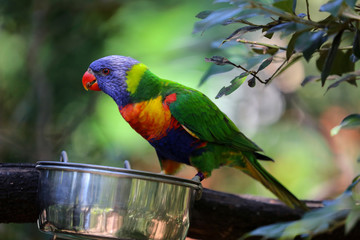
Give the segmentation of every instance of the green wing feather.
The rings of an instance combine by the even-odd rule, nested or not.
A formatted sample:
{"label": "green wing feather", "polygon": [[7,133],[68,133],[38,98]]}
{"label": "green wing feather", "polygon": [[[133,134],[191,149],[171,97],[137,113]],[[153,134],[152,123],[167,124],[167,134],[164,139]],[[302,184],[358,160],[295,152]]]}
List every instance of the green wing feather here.
{"label": "green wing feather", "polygon": [[[262,149],[240,132],[233,122],[205,95],[193,89],[187,88],[182,88],[178,87],[174,92],[177,93],[176,100],[175,102],[171,103],[170,108],[171,113],[177,121],[188,129],[200,139],[205,141],[218,143],[219,144],[225,144],[241,151],[262,151]],[[263,156],[260,153],[259,156]]]}

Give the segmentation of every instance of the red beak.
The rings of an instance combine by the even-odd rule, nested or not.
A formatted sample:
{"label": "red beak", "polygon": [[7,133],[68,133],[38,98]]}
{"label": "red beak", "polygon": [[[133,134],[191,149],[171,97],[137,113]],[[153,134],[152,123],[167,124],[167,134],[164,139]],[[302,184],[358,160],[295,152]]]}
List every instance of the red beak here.
{"label": "red beak", "polygon": [[93,71],[89,68],[84,74],[82,80],[83,85],[86,90],[101,91],[101,90],[98,85],[96,78],[93,73]]}

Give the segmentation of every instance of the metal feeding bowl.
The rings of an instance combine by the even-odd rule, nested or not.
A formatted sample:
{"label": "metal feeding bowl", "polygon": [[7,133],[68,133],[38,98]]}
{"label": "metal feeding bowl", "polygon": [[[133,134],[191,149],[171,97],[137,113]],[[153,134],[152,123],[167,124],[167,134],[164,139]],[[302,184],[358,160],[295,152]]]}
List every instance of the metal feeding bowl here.
{"label": "metal feeding bowl", "polygon": [[[188,230],[190,209],[197,195],[201,193],[201,184],[195,181],[159,174],[122,168],[63,162],[43,161],[37,163],[36,168],[40,171],[39,190],[39,199],[41,211],[38,221],[38,226],[41,231],[53,234],[58,238],[69,239],[170,239],[185,239]],[[64,152],[62,159],[68,159]]]}

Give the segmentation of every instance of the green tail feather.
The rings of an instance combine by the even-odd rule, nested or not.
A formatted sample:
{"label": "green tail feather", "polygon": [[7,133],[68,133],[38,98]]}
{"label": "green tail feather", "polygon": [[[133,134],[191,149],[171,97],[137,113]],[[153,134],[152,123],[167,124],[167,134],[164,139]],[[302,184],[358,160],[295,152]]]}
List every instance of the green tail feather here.
{"label": "green tail feather", "polygon": [[252,161],[252,162],[247,159],[246,168],[245,172],[251,176],[252,177],[259,181],[275,195],[283,202],[290,207],[304,210],[308,210],[307,206],[301,201],[296,197],[288,190],[277,180],[258,163],[257,160]]}

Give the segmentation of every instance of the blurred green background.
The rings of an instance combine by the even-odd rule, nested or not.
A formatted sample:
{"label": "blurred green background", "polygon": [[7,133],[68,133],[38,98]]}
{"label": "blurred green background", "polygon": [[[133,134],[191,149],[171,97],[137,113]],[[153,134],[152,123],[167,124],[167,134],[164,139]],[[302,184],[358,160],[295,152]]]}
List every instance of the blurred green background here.
{"label": "blurred green background", "polygon": [[[204,57],[210,57],[219,53],[235,56],[238,63],[246,63],[247,57],[242,55],[245,47],[237,45],[221,46],[217,41],[224,40],[237,26],[216,27],[201,34],[192,35],[192,28],[196,20],[195,15],[202,10],[219,8],[209,0],[131,1],[102,0],[96,1],[65,0],[61,1],[31,0],[2,0],[0,7],[0,162],[35,162],[43,160],[58,160],[61,150],[67,150],[71,162],[77,162],[122,167],[124,159],[129,159],[134,169],[159,172],[160,168],[155,152],[150,145],[132,130],[119,114],[117,107],[110,97],[100,92],[86,92],[81,85],[82,75],[92,61],[103,56],[115,54],[130,56],[146,64],[157,75],[197,88],[207,94],[238,126],[242,131],[260,145],[268,155],[275,159],[276,163],[262,163],[270,172],[301,199],[321,199],[334,197],[344,190],[359,170],[357,162],[360,136],[358,130],[343,130],[335,137],[330,137],[329,131],[348,114],[360,111],[358,104],[358,89],[346,83],[327,93],[317,83],[309,84],[303,89],[300,84],[305,75],[317,73],[313,63],[296,64],[270,85],[250,88],[245,84],[230,96],[215,100],[215,96],[221,87],[227,84],[237,72],[231,72],[214,76],[199,88],[199,81],[211,64],[204,61]],[[258,183],[236,170],[225,167],[213,172],[212,177],[202,182],[204,186],[212,189],[239,194],[250,194],[274,197]],[[50,239],[47,235],[39,233],[35,224],[0,224],[0,239]],[[197,172],[189,167],[185,167],[177,176],[191,178]],[[323,1],[312,1],[312,16],[316,16],[318,8]],[[275,39],[275,44],[286,44],[279,39]],[[257,40],[261,35],[249,36]]]}

